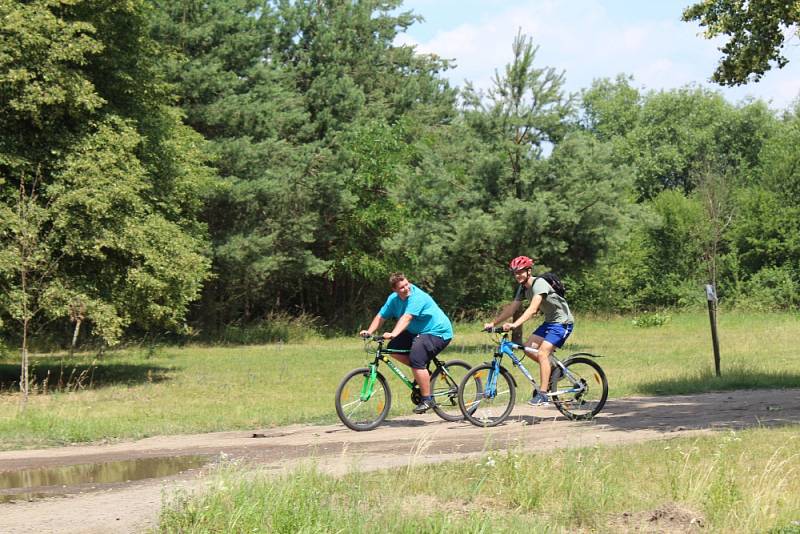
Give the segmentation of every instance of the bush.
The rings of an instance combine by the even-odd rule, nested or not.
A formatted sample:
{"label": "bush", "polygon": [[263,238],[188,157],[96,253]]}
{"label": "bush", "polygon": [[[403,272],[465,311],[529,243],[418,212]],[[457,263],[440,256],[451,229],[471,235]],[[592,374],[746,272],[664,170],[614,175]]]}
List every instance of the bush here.
{"label": "bush", "polygon": [[656,313],[647,314],[647,313],[634,318],[632,324],[637,327],[641,327],[645,328],[661,326],[669,322],[671,318],[669,315],[656,312]]}
{"label": "bush", "polygon": [[791,272],[788,268],[768,267],[760,270],[742,285],[743,291],[736,298],[736,306],[741,309],[747,309],[759,311],[772,311],[792,309],[798,302],[797,296],[798,285],[794,280]]}
{"label": "bush", "polygon": [[262,321],[245,325],[227,325],[217,336],[213,336],[213,341],[225,344],[242,345],[262,344],[277,342],[299,342],[311,338],[320,336],[320,318],[308,315],[292,316],[281,313],[267,315]]}

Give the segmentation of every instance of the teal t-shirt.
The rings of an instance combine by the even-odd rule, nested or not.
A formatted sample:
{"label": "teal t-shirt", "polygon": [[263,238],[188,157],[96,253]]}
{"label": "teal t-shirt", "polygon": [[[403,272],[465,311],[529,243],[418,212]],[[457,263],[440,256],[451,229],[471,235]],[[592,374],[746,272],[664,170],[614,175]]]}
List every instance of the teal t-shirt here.
{"label": "teal t-shirt", "polygon": [[403,300],[394,292],[390,294],[379,313],[384,319],[399,319],[402,315],[409,314],[413,317],[407,328],[411,334],[431,334],[449,341],[453,336],[452,323],[429,294],[428,294],[411,283],[411,293],[407,299]]}

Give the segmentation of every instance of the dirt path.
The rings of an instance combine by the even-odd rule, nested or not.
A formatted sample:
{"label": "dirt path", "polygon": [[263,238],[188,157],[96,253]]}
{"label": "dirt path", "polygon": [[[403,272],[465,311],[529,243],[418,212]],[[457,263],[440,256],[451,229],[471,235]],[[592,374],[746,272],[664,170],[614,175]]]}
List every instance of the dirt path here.
{"label": "dirt path", "polygon": [[[372,432],[352,432],[342,425],[318,426],[298,426],[205,434],[155,437],[134,442],[0,453],[0,473],[39,467],[51,467],[144,458],[205,454],[226,456],[252,462],[266,469],[280,472],[311,460],[327,473],[338,474],[353,469],[372,469],[455,460],[480,455],[488,450],[516,447],[521,450],[544,449],[639,442],[716,431],[722,429],[800,423],[800,389],[716,393],[684,396],[616,399],[609,402],[599,418],[589,423],[575,423],[564,420],[554,408],[534,408],[518,406],[511,419],[499,428],[481,429],[466,423],[447,423],[432,415],[397,417]],[[0,529],[1,533],[36,532],[105,533],[141,532],[155,526],[164,491],[171,492],[180,486],[192,490],[202,488],[204,469],[194,469],[177,476],[116,485],[98,490],[74,488],[81,493],[35,501],[0,504]]]}

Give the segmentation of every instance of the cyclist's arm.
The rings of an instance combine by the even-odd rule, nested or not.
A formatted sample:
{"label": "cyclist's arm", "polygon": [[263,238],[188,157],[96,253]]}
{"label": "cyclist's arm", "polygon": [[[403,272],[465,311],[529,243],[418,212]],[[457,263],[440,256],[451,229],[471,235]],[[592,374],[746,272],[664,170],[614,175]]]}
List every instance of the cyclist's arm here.
{"label": "cyclist's arm", "polygon": [[513,300],[512,302],[505,306],[497,316],[491,322],[486,324],[485,327],[492,327],[508,318],[512,317],[519,308],[522,301],[517,300]]}
{"label": "cyclist's arm", "polygon": [[410,323],[413,318],[412,314],[403,314],[398,320],[393,330],[389,333],[384,334],[384,338],[390,339],[395,337],[404,331]]}
{"label": "cyclist's arm", "polygon": [[373,335],[376,330],[378,330],[385,321],[385,320],[380,314],[376,314],[370,325],[367,330],[363,330],[359,333],[362,337],[366,335]]}
{"label": "cyclist's arm", "polygon": [[[542,294],[535,294],[533,297],[529,306],[517,320],[511,323],[507,323],[503,325],[504,329],[509,330],[517,328],[536,314],[543,299]],[[507,324],[509,328],[505,328]]]}

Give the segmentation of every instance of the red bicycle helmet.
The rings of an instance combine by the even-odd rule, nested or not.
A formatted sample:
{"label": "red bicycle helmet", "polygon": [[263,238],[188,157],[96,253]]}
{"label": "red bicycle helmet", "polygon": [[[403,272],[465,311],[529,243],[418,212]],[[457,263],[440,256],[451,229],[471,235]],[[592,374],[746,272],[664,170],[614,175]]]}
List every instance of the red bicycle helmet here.
{"label": "red bicycle helmet", "polygon": [[515,272],[532,267],[535,261],[526,256],[519,256],[511,260],[509,267],[510,271]]}

